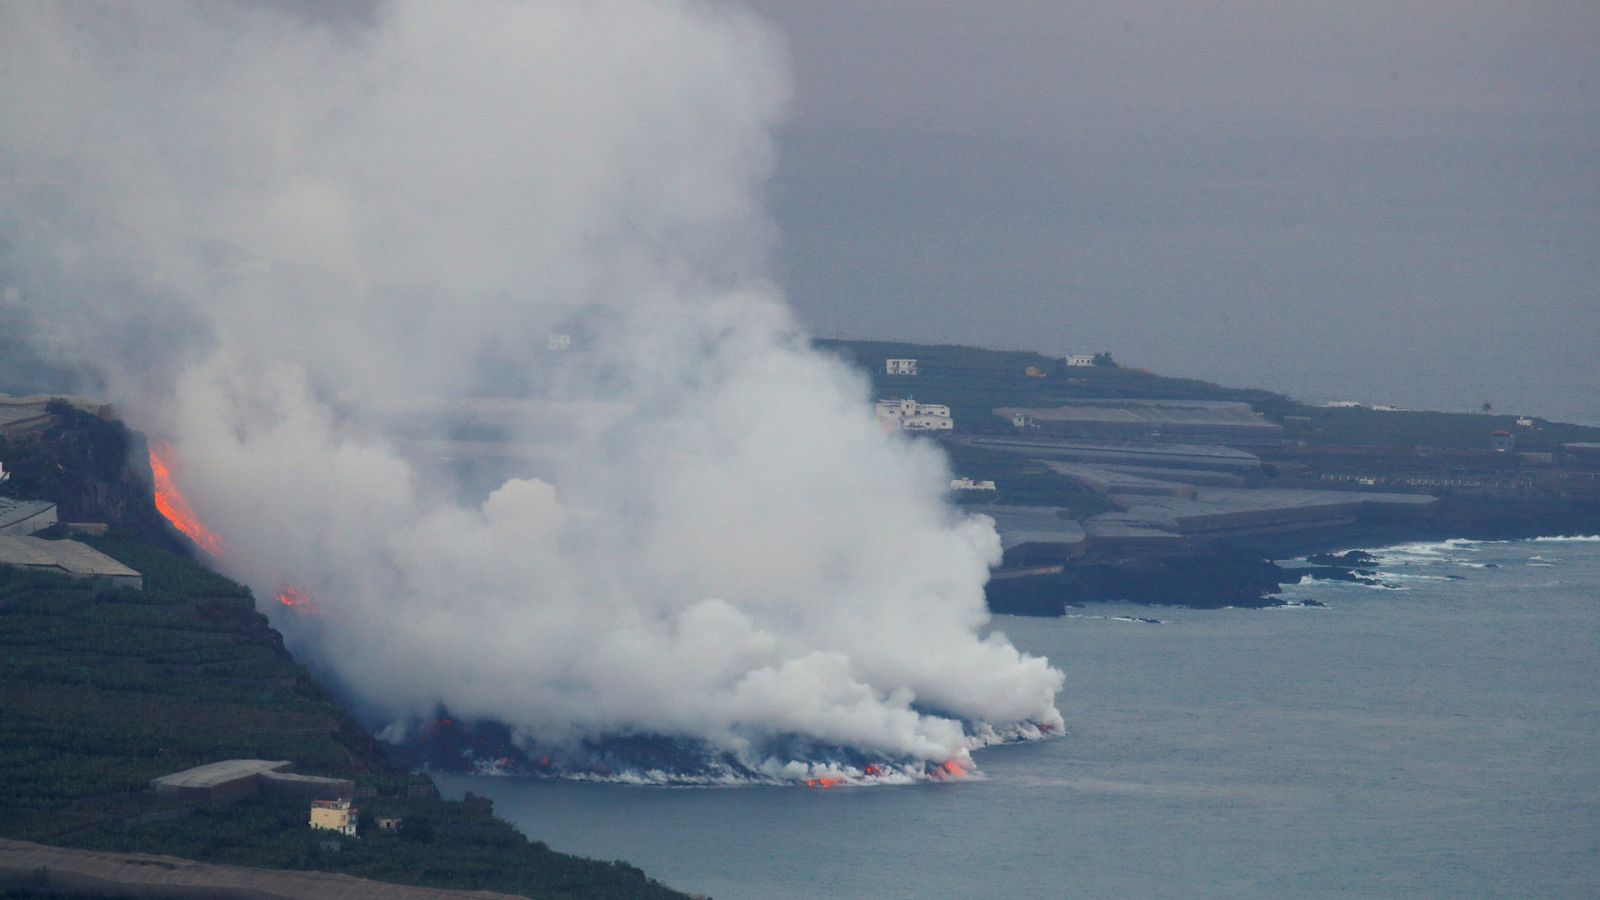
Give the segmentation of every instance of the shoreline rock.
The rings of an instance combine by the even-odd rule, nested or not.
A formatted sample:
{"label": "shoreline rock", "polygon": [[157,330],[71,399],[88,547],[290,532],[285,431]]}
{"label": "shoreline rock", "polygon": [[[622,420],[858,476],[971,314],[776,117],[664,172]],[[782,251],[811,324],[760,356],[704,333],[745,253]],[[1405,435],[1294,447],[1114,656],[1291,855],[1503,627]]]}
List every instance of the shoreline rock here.
{"label": "shoreline rock", "polygon": [[[1492,500],[1447,497],[1431,515],[1410,522],[1354,523],[1345,527],[1287,534],[1238,537],[1184,547],[1109,558],[1088,557],[1066,563],[1059,573],[991,581],[987,588],[988,607],[994,613],[1048,617],[1063,616],[1067,607],[1098,603],[1120,603],[1212,609],[1227,607],[1262,608],[1285,605],[1278,592],[1305,577],[1377,585],[1375,556],[1363,549],[1442,540],[1520,540],[1559,535],[1600,533],[1600,503],[1571,500]],[[1289,568],[1278,561],[1303,558],[1307,564]]]}

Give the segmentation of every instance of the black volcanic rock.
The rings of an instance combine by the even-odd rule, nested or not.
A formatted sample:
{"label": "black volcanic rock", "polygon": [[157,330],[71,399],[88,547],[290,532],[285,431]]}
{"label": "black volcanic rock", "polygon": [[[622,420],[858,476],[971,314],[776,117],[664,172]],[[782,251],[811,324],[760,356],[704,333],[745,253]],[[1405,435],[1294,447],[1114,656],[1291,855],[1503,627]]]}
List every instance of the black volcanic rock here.
{"label": "black volcanic rock", "polygon": [[1321,566],[1325,566],[1349,568],[1371,568],[1377,565],[1377,559],[1371,553],[1361,550],[1351,550],[1341,554],[1327,553],[1316,553],[1307,557],[1307,562]]}
{"label": "black volcanic rock", "polygon": [[1188,551],[1108,561],[1074,563],[1055,575],[992,581],[988,587],[989,606],[995,612],[1022,615],[1060,616],[1066,605],[1088,602],[1121,602],[1203,608],[1275,606],[1282,602],[1271,596],[1284,584],[1298,580],[1299,574],[1246,551],[1209,547]]}

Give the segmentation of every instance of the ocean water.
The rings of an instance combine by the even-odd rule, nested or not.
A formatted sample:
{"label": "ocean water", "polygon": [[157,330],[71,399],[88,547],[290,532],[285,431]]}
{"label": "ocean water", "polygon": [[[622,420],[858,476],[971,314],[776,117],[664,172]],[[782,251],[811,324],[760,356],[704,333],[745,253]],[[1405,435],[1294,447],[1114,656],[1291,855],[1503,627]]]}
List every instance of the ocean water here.
{"label": "ocean water", "polygon": [[1061,738],[987,749],[976,756],[984,777],[955,783],[853,788],[651,788],[514,778],[444,776],[437,779],[448,796],[471,791],[494,798],[497,813],[558,850],[633,862],[669,885],[718,898],[1121,896],[1600,896],[1600,538],[1500,543],[1455,541],[1382,550],[1383,588],[1325,582],[1289,588],[1286,599],[1327,604],[1263,610],[1091,607],[1059,620],[1000,617],[995,624],[1022,647],[1047,655],[1068,674],[1061,704],[1070,732]]}

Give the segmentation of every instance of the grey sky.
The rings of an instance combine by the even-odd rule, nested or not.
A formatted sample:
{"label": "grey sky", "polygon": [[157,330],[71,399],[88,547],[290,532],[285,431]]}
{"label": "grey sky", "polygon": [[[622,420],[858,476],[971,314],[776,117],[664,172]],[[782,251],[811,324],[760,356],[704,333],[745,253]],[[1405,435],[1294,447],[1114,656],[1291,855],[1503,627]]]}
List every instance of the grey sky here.
{"label": "grey sky", "polygon": [[1600,423],[1600,44],[1600,4],[1336,3],[1125,3],[753,0],[786,31],[794,58],[797,96],[781,139],[774,209],[781,231],[779,273],[801,315],[821,334],[963,342],[1055,352],[1109,350],[1123,360],[1163,371],[1281,388],[1309,400],[1345,398],[1459,409],[1490,401],[1498,407]]}

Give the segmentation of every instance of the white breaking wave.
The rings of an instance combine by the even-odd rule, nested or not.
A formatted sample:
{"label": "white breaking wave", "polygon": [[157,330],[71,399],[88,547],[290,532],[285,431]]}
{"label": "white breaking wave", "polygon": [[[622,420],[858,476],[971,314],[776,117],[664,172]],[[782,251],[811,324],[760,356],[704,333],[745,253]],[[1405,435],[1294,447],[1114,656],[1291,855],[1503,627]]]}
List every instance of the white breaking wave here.
{"label": "white breaking wave", "polygon": [[1471,554],[1481,553],[1485,546],[1501,542],[1466,539],[1449,539],[1441,541],[1413,542],[1375,548],[1367,548],[1363,550],[1373,556],[1377,567],[1455,565],[1476,565]]}
{"label": "white breaking wave", "polygon": [[1074,619],[1116,621],[1143,624],[1164,624],[1165,621],[1151,618],[1121,615],[1112,616],[1083,614],[1064,614],[1061,618]]}
{"label": "white breaking wave", "polygon": [[1374,574],[1377,579],[1428,581],[1449,581],[1457,579],[1448,576],[1444,576],[1392,571],[1379,570]]}

